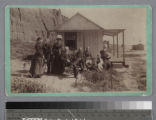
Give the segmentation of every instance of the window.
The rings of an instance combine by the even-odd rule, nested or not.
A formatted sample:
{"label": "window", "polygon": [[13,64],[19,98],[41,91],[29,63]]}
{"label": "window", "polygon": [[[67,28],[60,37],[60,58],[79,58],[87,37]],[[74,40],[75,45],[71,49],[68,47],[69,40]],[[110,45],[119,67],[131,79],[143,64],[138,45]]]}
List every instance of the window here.
{"label": "window", "polygon": [[70,50],[74,50],[77,49],[77,33],[75,32],[66,32],[65,35],[65,46],[68,46]]}

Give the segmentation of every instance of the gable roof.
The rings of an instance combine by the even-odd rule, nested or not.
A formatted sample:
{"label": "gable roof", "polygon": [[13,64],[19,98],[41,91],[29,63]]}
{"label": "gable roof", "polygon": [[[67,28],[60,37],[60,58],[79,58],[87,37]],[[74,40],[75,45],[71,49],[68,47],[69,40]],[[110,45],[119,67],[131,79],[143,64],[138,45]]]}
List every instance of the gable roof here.
{"label": "gable roof", "polygon": [[72,31],[76,30],[74,31],[89,30],[104,30],[104,28],[103,28],[92,21],[85,17],[79,13],[76,14],[69,19],[68,21],[61,25],[56,28],[57,31]]}

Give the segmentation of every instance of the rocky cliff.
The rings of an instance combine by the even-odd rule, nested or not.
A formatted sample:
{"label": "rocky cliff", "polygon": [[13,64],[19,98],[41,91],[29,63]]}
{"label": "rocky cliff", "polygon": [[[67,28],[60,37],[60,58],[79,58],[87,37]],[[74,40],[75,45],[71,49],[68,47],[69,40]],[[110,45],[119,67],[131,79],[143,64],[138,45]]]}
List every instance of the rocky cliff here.
{"label": "rocky cliff", "polygon": [[[11,48],[11,53],[12,51],[11,57],[15,58],[22,55],[23,56],[22,54],[28,54],[33,51],[31,50],[33,49],[32,42],[34,43],[37,37],[42,36],[40,37],[46,38],[47,36],[48,31],[50,31],[54,29],[57,26],[65,22],[68,18],[67,18],[61,14],[61,10],[56,9],[40,8],[11,8],[10,11],[10,28]],[[23,51],[25,52],[22,52]]]}
{"label": "rocky cliff", "polygon": [[40,36],[45,37],[47,33],[48,30],[52,30],[58,25],[63,23],[67,18],[65,17],[61,14],[61,10],[52,9],[42,8],[11,8],[10,11],[10,18],[11,36],[11,40],[21,40],[30,41],[36,39],[37,36]]}

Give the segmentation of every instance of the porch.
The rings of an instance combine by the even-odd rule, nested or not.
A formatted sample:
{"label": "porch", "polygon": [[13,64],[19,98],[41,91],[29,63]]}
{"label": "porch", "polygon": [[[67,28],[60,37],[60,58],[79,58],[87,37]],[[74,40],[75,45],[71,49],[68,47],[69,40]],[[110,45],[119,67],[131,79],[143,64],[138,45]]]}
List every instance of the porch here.
{"label": "porch", "polygon": [[[124,36],[125,29],[105,29],[103,33],[104,37],[105,35],[108,36],[112,37],[112,44],[111,48],[112,46],[111,50],[112,56],[110,60],[112,65],[114,64],[118,64],[119,63],[125,65],[123,66],[127,66],[125,64],[125,34]],[[122,41],[122,42],[119,46],[119,34],[121,34],[122,38],[121,37]]]}

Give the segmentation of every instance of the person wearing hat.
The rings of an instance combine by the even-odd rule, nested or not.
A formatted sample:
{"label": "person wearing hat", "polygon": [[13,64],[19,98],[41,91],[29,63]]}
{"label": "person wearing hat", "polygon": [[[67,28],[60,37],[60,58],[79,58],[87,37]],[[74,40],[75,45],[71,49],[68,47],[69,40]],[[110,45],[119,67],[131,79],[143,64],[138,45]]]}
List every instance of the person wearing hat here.
{"label": "person wearing hat", "polygon": [[30,71],[29,71],[31,75],[31,77],[38,78],[42,76],[43,74],[43,69],[44,61],[43,46],[43,39],[40,37],[38,37],[36,41],[35,50],[36,50],[32,60],[31,63]]}
{"label": "person wearing hat", "polygon": [[111,57],[110,53],[108,52],[106,46],[104,45],[102,50],[100,52],[101,58],[103,61],[103,66],[107,71],[109,69],[111,65],[109,60]]}
{"label": "person wearing hat", "polygon": [[52,49],[54,57],[53,64],[52,73],[55,74],[62,74],[64,71],[64,65],[61,55],[62,49],[63,51],[62,40],[62,35],[57,35],[56,42],[54,44]]}

